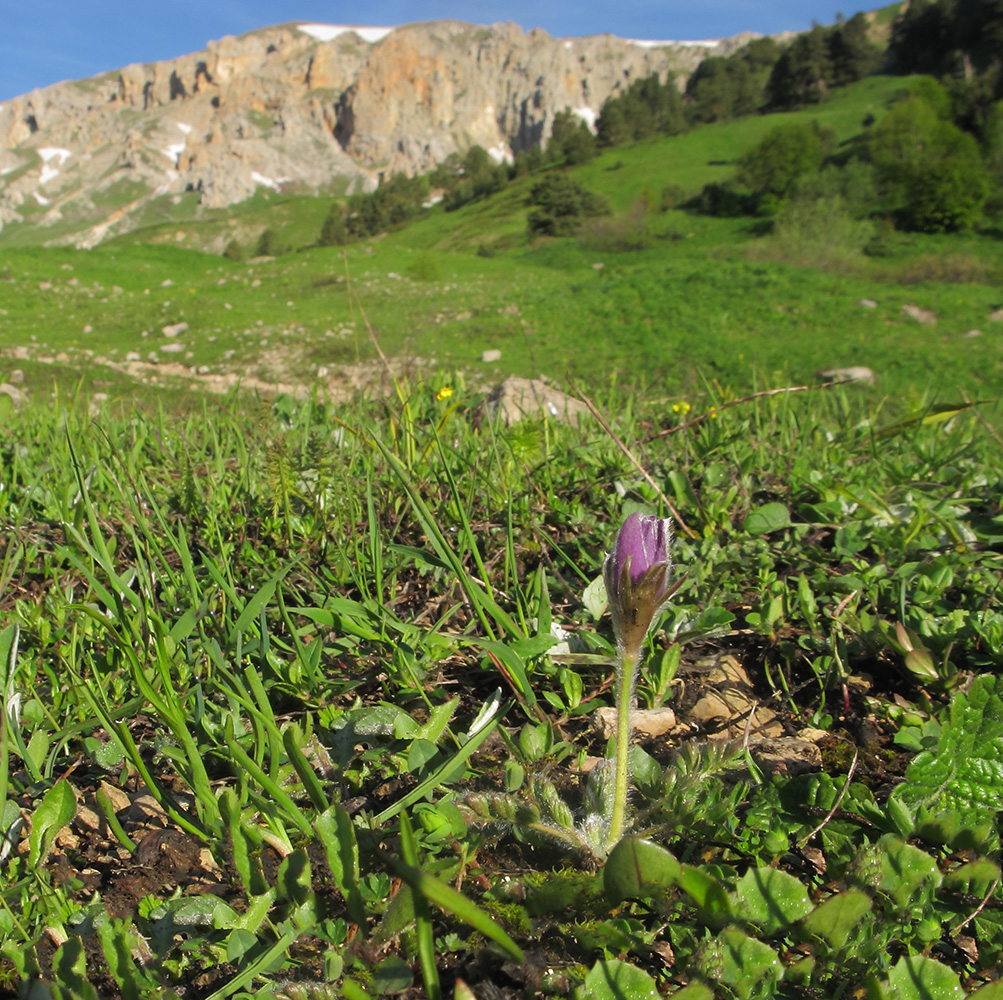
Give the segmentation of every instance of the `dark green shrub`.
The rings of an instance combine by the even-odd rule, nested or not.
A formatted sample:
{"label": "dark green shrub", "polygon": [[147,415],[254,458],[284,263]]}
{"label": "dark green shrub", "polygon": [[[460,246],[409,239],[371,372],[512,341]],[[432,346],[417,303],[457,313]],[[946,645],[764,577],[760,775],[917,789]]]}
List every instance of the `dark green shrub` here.
{"label": "dark green shrub", "polygon": [[269,256],[278,256],[283,252],[275,233],[271,228],[266,228],[261,234],[255,247],[255,251],[254,255],[258,257]]}
{"label": "dark green shrub", "polygon": [[697,204],[700,212],[706,215],[722,217],[737,217],[754,213],[756,209],[756,200],[744,192],[737,190],[731,183],[710,183],[705,186],[698,197]]}
{"label": "dark green shrub", "polygon": [[864,254],[871,257],[879,258],[892,256],[895,252],[896,246],[894,222],[886,217],[875,220],[873,232],[871,238],[863,247]]}
{"label": "dark green shrub", "polygon": [[791,124],[777,126],[764,136],[762,140],[738,160],[737,180],[762,199],[766,195],[780,200],[789,195],[800,178],[820,167],[827,148],[833,143],[832,137],[813,122],[810,126]]}
{"label": "dark green shrub", "polygon": [[989,176],[974,138],[942,118],[926,100],[910,97],[896,105],[870,133],[869,151],[878,181],[885,186],[890,207],[897,209],[907,228],[938,232],[953,231],[967,227],[978,219],[990,189]]}
{"label": "dark green shrub", "polygon": [[446,211],[452,211],[474,200],[487,196],[501,190],[507,185],[509,178],[509,171],[507,167],[494,161],[484,148],[476,144],[467,150],[463,157],[454,164],[454,172],[447,177],[443,185],[448,189],[444,199],[444,207]]}
{"label": "dark green shrub", "polygon": [[671,184],[664,186],[661,192],[659,202],[659,209],[664,212],[678,208],[684,204],[688,199],[687,195],[683,188],[677,184]]}
{"label": "dark green shrub", "polygon": [[222,255],[232,261],[239,262],[243,260],[244,252],[240,244],[236,239],[232,239],[227,245]]}
{"label": "dark green shrub", "polygon": [[569,235],[575,231],[582,219],[607,214],[609,209],[605,198],[584,188],[565,174],[550,173],[535,184],[530,192],[528,203],[536,207],[528,216],[528,230],[531,235]]}
{"label": "dark green shrub", "polygon": [[321,229],[318,241],[319,246],[341,246],[347,243],[347,231],[341,206],[337,203],[332,205]]}
{"label": "dark green shrub", "polygon": [[349,201],[346,227],[349,235],[362,237],[372,235],[402,226],[421,211],[422,204],[428,192],[428,177],[408,177],[403,174],[395,174],[388,179],[382,178],[377,189],[373,193],[354,195]]}

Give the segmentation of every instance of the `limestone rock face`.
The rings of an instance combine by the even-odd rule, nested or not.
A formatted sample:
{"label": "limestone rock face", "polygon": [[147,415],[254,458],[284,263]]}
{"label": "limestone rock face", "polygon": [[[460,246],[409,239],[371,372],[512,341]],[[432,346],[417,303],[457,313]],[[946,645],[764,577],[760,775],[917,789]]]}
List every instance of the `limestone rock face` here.
{"label": "limestone rock face", "polygon": [[557,40],[537,29],[527,32],[511,23],[486,27],[442,20],[383,30],[292,23],[210,42],[205,50],[154,64],[136,64],[93,78],[57,84],[8,101],[0,107],[0,225],[58,226],[49,242],[87,246],[160,217],[235,204],[262,188],[317,193],[337,185],[350,191],[373,189],[382,173],[427,171],[453,153],[481,144],[499,161],[548,140],[555,114],[568,106],[591,123],[605,100],[642,76],[675,72],[680,85],[706,54],[728,54],[752,36],[699,45],[630,42],[610,35]]}

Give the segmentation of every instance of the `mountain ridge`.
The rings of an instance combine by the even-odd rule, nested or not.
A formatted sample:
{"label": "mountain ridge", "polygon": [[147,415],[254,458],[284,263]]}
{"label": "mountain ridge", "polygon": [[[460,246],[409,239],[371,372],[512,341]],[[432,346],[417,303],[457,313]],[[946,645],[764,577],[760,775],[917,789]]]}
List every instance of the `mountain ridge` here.
{"label": "mountain ridge", "polygon": [[23,241],[91,247],[104,239],[180,212],[225,208],[253,196],[257,190],[340,193],[374,188],[382,173],[419,173],[476,144],[500,161],[547,140],[556,113],[568,106],[591,122],[606,99],[639,77],[672,72],[682,82],[706,54],[728,54],[757,35],[751,33],[702,43],[645,42],[604,35],[556,39],[540,29],[525,30],[510,22],[485,27],[452,20],[373,28],[290,22],[210,42],[204,50],[153,63],[137,63],[90,78],[53,84],[0,105],[0,227],[35,230]]}

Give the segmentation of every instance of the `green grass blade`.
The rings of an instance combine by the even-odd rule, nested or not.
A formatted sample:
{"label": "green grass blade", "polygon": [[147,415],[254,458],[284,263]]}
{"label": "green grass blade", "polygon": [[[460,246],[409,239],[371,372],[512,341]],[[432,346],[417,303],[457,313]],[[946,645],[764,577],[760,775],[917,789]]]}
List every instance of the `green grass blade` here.
{"label": "green grass blade", "polygon": [[248,773],[262,788],[273,801],[306,837],[310,837],[313,833],[309,820],[288,794],[248,755],[238,743],[234,732],[232,718],[226,720],[226,745],[233,758],[233,763]]}
{"label": "green grass blade", "polygon": [[403,809],[409,807],[429,794],[440,785],[457,778],[468,759],[493,731],[506,710],[508,706],[487,723],[450,758],[432,774],[412,790],[374,817],[374,823],[378,826],[388,821]]}
{"label": "green grass blade", "polygon": [[462,894],[437,878],[385,852],[381,852],[384,861],[393,872],[411,887],[417,896],[422,896],[495,942],[517,963],[525,961],[523,951],[499,925],[483,910]]}
{"label": "green grass blade", "polygon": [[[413,887],[418,958],[425,990],[430,1000],[441,1000],[442,992],[435,957],[434,935],[428,898]],[[418,872],[418,861],[417,846],[410,821],[406,812],[401,812],[401,853],[404,864]]]}

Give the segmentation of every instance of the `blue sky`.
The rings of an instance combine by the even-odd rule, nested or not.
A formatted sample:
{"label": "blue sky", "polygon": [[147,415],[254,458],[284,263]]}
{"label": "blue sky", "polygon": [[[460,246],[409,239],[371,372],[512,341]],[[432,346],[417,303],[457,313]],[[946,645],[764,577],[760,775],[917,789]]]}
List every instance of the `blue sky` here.
{"label": "blue sky", "polygon": [[209,40],[291,20],[325,23],[383,26],[448,17],[483,24],[512,20],[526,29],[540,27],[557,37],[609,33],[631,38],[693,40],[724,37],[746,30],[768,33],[809,28],[813,22],[832,24],[839,12],[848,17],[861,8],[848,7],[835,0],[582,0],[491,0],[475,3],[452,0],[369,0],[365,3],[305,0],[293,4],[273,0],[44,0],[5,0],[0,20],[0,101],[61,80],[87,77],[132,63],[167,59],[204,48]]}

